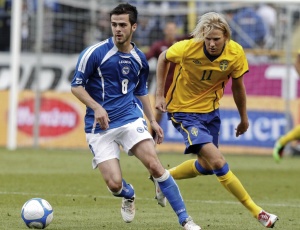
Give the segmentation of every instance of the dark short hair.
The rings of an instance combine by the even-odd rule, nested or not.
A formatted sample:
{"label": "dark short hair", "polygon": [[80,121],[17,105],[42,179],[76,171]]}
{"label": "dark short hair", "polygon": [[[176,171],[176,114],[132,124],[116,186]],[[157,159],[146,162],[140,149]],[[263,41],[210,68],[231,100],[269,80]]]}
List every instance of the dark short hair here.
{"label": "dark short hair", "polygon": [[125,14],[129,14],[129,20],[131,24],[132,25],[136,23],[137,21],[138,12],[135,6],[131,5],[128,3],[121,3],[110,12],[110,19],[112,15],[118,15]]}

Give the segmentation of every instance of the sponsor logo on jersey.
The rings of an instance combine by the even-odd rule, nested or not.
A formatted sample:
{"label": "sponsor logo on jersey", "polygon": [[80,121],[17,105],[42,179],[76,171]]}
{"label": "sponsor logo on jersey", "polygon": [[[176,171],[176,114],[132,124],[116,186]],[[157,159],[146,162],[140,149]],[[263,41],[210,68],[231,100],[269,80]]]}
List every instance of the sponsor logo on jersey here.
{"label": "sponsor logo on jersey", "polygon": [[144,132],[144,128],[142,127],[137,127],[137,132],[142,133]]}
{"label": "sponsor logo on jersey", "polygon": [[120,59],[119,64],[131,64],[131,61],[129,60],[121,60]]}
{"label": "sponsor logo on jersey", "polygon": [[227,60],[224,60],[220,61],[220,68],[223,72],[224,71],[228,68],[228,61]]}
{"label": "sponsor logo on jersey", "polygon": [[198,129],[195,127],[194,126],[191,130],[191,134],[195,136],[198,136]]}
{"label": "sponsor logo on jersey", "polygon": [[129,73],[130,69],[128,66],[126,66],[122,68],[122,74],[127,75]]}

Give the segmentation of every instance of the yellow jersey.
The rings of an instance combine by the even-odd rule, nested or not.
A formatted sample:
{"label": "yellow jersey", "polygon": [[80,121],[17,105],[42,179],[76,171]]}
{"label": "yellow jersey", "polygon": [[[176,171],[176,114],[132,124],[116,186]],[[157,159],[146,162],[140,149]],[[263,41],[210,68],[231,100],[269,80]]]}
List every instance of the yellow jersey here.
{"label": "yellow jersey", "polygon": [[201,113],[207,113],[219,108],[219,101],[222,97],[224,93],[224,89],[230,78],[238,78],[244,75],[248,70],[248,63],[242,47],[237,43],[231,40],[226,44],[221,54],[215,60],[211,61],[206,55],[204,51],[204,42],[197,42],[193,39],[179,41],[173,45],[167,50],[166,57],[167,60],[176,64],[172,83],[166,95],[167,111],[171,113],[176,112]]}

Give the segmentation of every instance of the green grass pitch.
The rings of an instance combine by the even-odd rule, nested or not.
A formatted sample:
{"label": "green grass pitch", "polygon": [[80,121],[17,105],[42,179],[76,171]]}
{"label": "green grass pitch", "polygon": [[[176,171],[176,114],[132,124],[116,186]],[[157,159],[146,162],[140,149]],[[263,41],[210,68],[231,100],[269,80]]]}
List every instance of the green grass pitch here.
{"label": "green grass pitch", "polygon": [[[128,182],[133,184],[136,192],[136,215],[134,221],[130,224],[123,222],[120,213],[121,199],[112,196],[108,191],[98,171],[91,168],[91,153],[87,150],[64,150],[22,149],[15,151],[8,151],[2,147],[0,151],[0,230],[8,230],[27,229],[20,216],[21,207],[29,198],[40,197],[49,201],[54,210],[54,220],[46,229],[53,230],[97,230],[101,229],[108,230],[170,230],[181,229],[176,217],[169,204],[164,208],[160,207],[154,199],[154,189],[152,183],[148,178],[148,173],[142,164],[134,157],[129,157],[122,152],[121,157],[121,163],[124,177]],[[255,202],[266,210],[279,215],[279,220],[274,229],[287,230],[296,230],[300,228],[300,157],[286,157],[277,165],[270,156],[247,156],[225,155],[232,170],[239,178]],[[177,181],[189,213],[198,224],[205,230],[258,230],[263,228],[239,202],[220,185],[215,176],[201,177]],[[170,168],[191,157],[178,153],[159,153],[159,157],[166,168]]]}

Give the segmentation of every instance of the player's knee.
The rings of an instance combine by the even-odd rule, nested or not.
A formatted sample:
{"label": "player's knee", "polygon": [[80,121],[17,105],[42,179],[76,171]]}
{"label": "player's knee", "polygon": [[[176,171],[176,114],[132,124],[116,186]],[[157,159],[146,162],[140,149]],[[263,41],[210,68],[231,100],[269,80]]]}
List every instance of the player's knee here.
{"label": "player's knee", "polygon": [[148,166],[148,170],[153,177],[158,178],[162,176],[164,174],[165,170],[162,165],[161,162],[157,159],[153,159],[153,160],[149,162]]}
{"label": "player's knee", "polygon": [[107,186],[109,190],[113,193],[115,193],[119,192],[122,188],[122,181],[118,182],[111,180],[107,181],[106,182]]}

